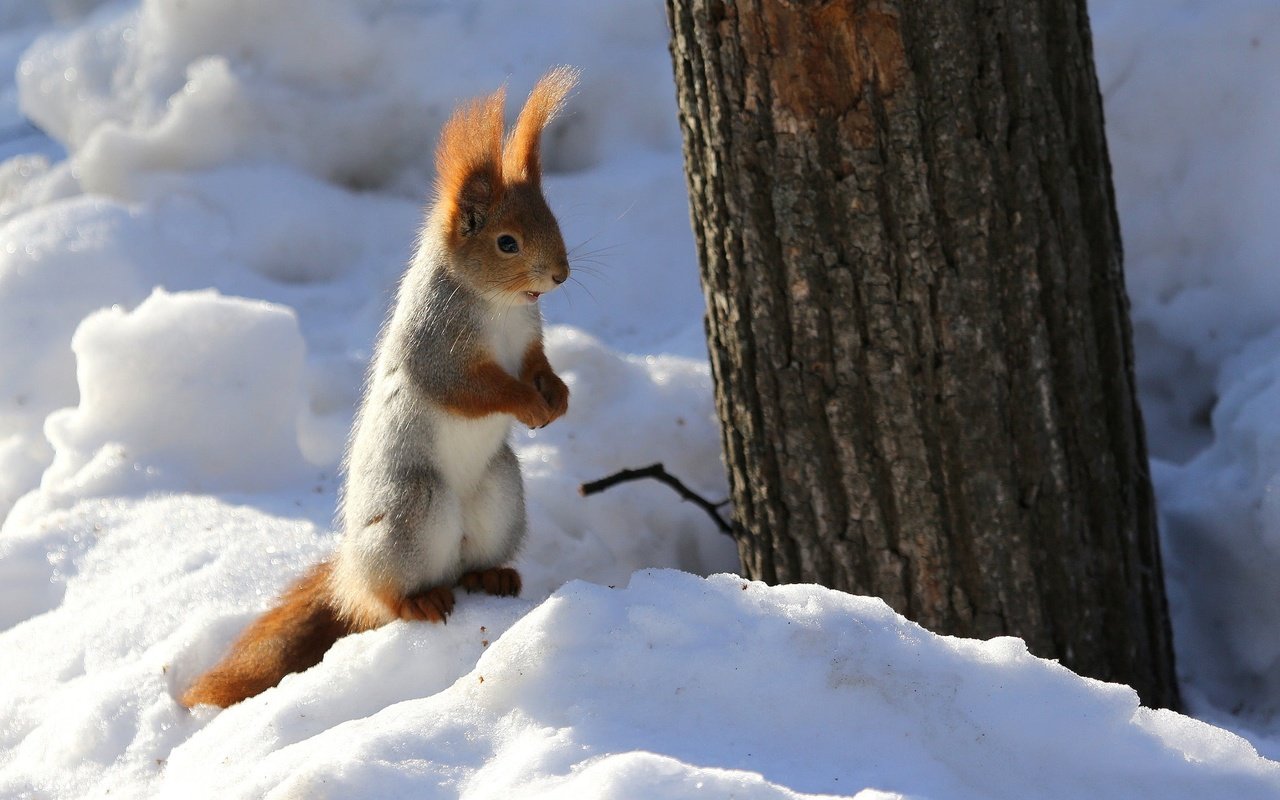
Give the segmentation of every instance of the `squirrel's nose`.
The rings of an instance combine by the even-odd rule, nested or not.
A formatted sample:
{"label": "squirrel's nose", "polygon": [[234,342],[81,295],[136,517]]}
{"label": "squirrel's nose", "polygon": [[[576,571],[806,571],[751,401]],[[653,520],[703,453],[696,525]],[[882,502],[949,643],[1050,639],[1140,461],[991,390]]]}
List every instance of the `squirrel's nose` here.
{"label": "squirrel's nose", "polygon": [[552,275],[552,279],[557,285],[562,284],[567,280],[567,275],[563,274],[556,274]]}
{"label": "squirrel's nose", "polygon": [[566,262],[553,269],[551,276],[553,282],[557,285],[563,284],[567,279],[570,271]]}

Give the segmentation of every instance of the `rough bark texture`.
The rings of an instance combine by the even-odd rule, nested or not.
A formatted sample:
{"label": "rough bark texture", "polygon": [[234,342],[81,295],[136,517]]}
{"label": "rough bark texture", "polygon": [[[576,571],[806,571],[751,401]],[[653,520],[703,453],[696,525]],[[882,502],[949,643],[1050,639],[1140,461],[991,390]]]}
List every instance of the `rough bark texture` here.
{"label": "rough bark texture", "polygon": [[1143,432],[1137,407],[1119,234],[1084,0],[905,0],[899,1],[667,0],[688,180],[708,311],[708,339],[745,572],[768,582],[810,581],[880,598],[935,631],[975,637],[1021,635],[1032,650],[1090,676],[1131,684],[1147,704],[1173,706],[1178,699]]}

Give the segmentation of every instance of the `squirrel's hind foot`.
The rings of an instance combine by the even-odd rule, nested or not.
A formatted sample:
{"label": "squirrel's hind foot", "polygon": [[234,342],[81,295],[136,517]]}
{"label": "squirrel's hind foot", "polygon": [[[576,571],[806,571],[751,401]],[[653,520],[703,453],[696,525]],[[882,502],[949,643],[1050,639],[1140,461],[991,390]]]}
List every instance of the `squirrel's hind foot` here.
{"label": "squirrel's hind foot", "polygon": [[405,620],[447,623],[447,615],[453,611],[455,601],[452,588],[440,586],[412,594],[400,600],[395,609],[397,616]]}
{"label": "squirrel's hind foot", "polygon": [[515,596],[520,593],[522,585],[520,575],[515,569],[508,567],[497,567],[488,569],[468,572],[462,575],[458,582],[459,586],[470,592],[482,591],[490,595],[503,596]]}

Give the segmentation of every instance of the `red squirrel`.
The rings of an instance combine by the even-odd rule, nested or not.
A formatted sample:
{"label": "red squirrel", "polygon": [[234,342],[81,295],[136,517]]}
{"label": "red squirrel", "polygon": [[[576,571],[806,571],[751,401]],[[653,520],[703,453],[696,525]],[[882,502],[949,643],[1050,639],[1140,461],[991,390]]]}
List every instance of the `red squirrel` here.
{"label": "red squirrel", "polygon": [[185,707],[208,704],[226,707],[276,686],[285,675],[314,666],[338,638],[401,619],[444,622],[454,607],[454,587],[512,597],[520,592],[521,576],[508,564],[527,529],[519,461],[506,441],[512,421],[541,428],[567,412],[569,392],[544,355],[538,297],[566,281],[570,271],[562,235],[541,190],[540,137],[576,82],[577,71],[560,66],[540,78],[504,143],[504,89],[460,106],[443,127],[436,153],[437,185],[415,255],[402,280],[393,311],[380,336],[347,453],[339,516],[342,532],[336,554],[312,568],[283,594],[277,605],[252,623],[221,661],[195,681],[180,699]]}

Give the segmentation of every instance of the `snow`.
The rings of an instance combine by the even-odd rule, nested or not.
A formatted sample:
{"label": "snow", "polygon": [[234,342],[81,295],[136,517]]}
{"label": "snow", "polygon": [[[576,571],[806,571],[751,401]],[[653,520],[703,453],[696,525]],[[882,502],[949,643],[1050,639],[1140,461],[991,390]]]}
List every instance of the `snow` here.
{"label": "snow", "polygon": [[[1126,257],[1142,404],[1154,457],[1153,474],[1161,512],[1166,575],[1184,695],[1193,713],[1261,735],[1280,735],[1280,598],[1280,513],[1273,493],[1280,484],[1280,398],[1275,383],[1280,374],[1280,228],[1280,153],[1274,142],[1280,123],[1280,7],[1268,0],[1233,0],[1227,3],[1108,0],[1093,5],[1093,18]],[[1272,755],[1280,755],[1275,739],[1258,743]]]}
{"label": "snow", "polygon": [[[305,346],[291,309],[258,301],[222,297],[214,290],[171,295],[159,289],[129,313],[117,307],[97,311],[82,320],[71,342],[78,364],[79,406],[52,413],[45,422],[45,434],[57,454],[41,480],[47,494],[70,484],[69,494],[76,497],[120,494],[124,486],[93,484],[97,474],[117,476],[116,461],[147,464],[145,488],[191,487],[200,492],[270,490],[302,480],[307,471],[299,446],[298,422],[304,407],[303,374]],[[147,391],[129,391],[129,387],[147,387]]]}
{"label": "snow", "polygon": [[[771,589],[727,574],[705,579],[674,571],[642,571],[622,590],[574,580],[516,620],[473,606],[450,623],[451,646],[471,657],[431,666],[449,674],[450,681],[374,707],[331,692],[356,676],[331,674],[334,658],[281,686],[277,704],[247,704],[227,711],[173,752],[160,793],[178,797],[350,796],[369,787],[389,797],[436,785],[439,796],[511,797],[693,796],[708,776],[719,791],[749,798],[851,793],[865,787],[911,797],[998,798],[1095,796],[1105,786],[1118,795],[1272,797],[1280,766],[1260,760],[1244,741],[1200,723],[1140,708],[1131,689],[1080,680],[1062,667],[1030,656],[1019,639],[976,641],[936,637],[895,614],[881,601],[802,586]],[[417,663],[377,641],[360,666],[390,677],[417,670]],[[497,626],[506,630],[486,648],[482,642]]]}
{"label": "snow", "polygon": [[[770,587],[736,578],[736,550],[702,513],[658,485],[633,483],[582,499],[578,483],[659,460],[710,498],[725,497],[661,3],[650,0],[562,0],[553,3],[336,0],[13,0],[0,9],[0,127],[0,340],[0,759],[0,797],[684,796],[915,798],[1280,796],[1280,750],[1280,502],[1280,279],[1280,179],[1273,132],[1280,126],[1280,8],[1268,0],[1098,0],[1092,11],[1126,253],[1181,679],[1194,718],[1142,708],[1129,688],[1087,680],[1028,654],[1019,640],[968,641],[932,635],[875,601],[810,586]],[[584,81],[546,137],[546,190],[574,254],[574,281],[543,299],[549,357],[573,392],[569,415],[544,430],[514,432],[527,483],[531,535],[518,561],[526,587],[520,599],[463,596],[447,626],[398,623],[340,641],[319,665],[232,709],[185,711],[173,699],[295,575],[333,550],[338,465],[373,343],[419,225],[437,129],[457,100],[506,84],[516,98],[554,63],[580,66]]]}
{"label": "snow", "polygon": [[1280,239],[1273,224],[1280,212],[1280,153],[1274,145],[1274,132],[1280,124],[1280,97],[1274,77],[1280,73],[1280,16],[1272,0],[1232,0],[1226,3],[1108,0],[1091,4],[1101,84],[1105,95],[1108,135],[1125,245],[1126,275],[1133,303],[1132,317],[1142,354],[1138,366],[1153,452],[1160,457],[1184,461],[1209,442],[1203,417],[1213,401],[1215,376],[1223,361],[1249,341],[1275,328],[1280,297]]}

